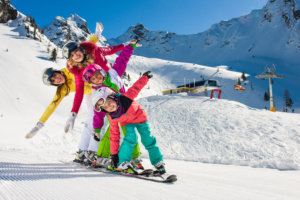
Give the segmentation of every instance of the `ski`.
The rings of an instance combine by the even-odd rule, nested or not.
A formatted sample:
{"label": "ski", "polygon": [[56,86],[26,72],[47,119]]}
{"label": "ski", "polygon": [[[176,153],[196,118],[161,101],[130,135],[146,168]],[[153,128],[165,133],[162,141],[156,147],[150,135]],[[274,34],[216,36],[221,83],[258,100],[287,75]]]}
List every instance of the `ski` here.
{"label": "ski", "polygon": [[125,176],[132,177],[140,179],[152,181],[156,182],[167,183],[172,183],[177,181],[177,176],[166,173],[161,175],[154,175],[153,172],[155,172],[151,169],[142,170],[138,170],[138,174],[132,174],[120,171],[112,170],[106,169],[108,168],[95,167],[83,165],[82,163],[73,162],[59,161],[61,162],[68,165],[75,166],[87,169],[93,171],[112,174]]}

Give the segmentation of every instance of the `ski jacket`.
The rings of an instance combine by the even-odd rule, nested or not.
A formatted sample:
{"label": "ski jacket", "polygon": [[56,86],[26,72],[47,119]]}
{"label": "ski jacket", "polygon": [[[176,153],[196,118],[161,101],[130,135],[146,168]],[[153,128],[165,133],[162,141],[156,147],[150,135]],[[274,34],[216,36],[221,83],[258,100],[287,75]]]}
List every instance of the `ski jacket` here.
{"label": "ski jacket", "polygon": [[[61,98],[56,103],[52,103],[57,99],[57,95],[55,95],[55,96],[48,107],[47,107],[45,111],[41,117],[39,121],[45,123],[55,110],[61,102],[66,95],[67,93],[67,88],[63,87],[60,92]],[[61,70],[66,77],[67,84],[68,84],[70,88],[70,92],[75,92],[75,79],[73,74],[69,72],[70,71],[66,68],[61,69]],[[90,84],[86,83],[84,85],[84,94],[91,94],[91,90],[92,88]]]}
{"label": "ski jacket", "polygon": [[[94,63],[99,65],[106,73],[110,68],[109,64],[105,57],[105,56],[114,54],[120,51],[124,48],[123,44],[115,46],[109,47],[99,47],[95,44],[92,42],[86,41],[79,44],[86,50],[87,53],[91,54],[93,58],[95,61]],[[79,68],[75,66],[72,66],[72,69],[67,63],[67,68],[69,69],[71,73],[73,73],[75,77],[76,89],[73,105],[71,112],[79,113],[78,112],[81,105],[84,93],[84,82],[82,79],[84,68]]]}
{"label": "ski jacket", "polygon": [[148,81],[148,77],[146,76],[142,76],[139,80],[134,83],[132,87],[127,90],[128,91],[121,95],[120,94],[118,95],[119,101],[124,110],[124,114],[123,112],[120,116],[114,116],[114,113],[109,113],[109,118],[111,127],[110,132],[110,134],[111,154],[117,154],[119,150],[119,146],[120,134],[118,123],[120,123],[121,126],[125,126],[126,124],[139,123],[143,123],[147,121],[147,115],[146,111],[142,108],[142,106],[135,101],[134,100],[138,95],[142,88],[146,85]]}
{"label": "ski jacket", "polygon": [[[101,86],[96,89],[98,89],[102,87],[107,87],[111,89],[116,93],[118,93],[118,92],[122,94],[126,91],[123,83],[121,79],[126,69],[127,64],[134,50],[132,46],[131,45],[127,45],[120,54],[117,58],[112,68],[106,73],[106,77]],[[104,118],[106,114],[106,113],[94,111],[94,117],[93,126],[94,128],[96,132],[100,132],[100,130],[103,126],[104,122]]]}

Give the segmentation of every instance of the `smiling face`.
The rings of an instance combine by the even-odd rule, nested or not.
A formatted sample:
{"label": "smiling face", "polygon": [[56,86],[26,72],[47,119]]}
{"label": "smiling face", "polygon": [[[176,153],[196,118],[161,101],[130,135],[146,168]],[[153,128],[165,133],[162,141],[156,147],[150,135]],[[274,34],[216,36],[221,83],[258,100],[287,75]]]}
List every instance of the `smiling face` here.
{"label": "smiling face", "polygon": [[108,97],[108,99],[107,97],[105,102],[104,104],[104,99],[101,98],[95,105],[95,109],[98,110],[100,109],[100,107],[108,112],[108,113],[115,112],[118,108],[117,102],[112,99]]}
{"label": "smiling face", "polygon": [[84,55],[82,51],[78,48],[76,49],[75,50],[71,52],[70,56],[75,62],[79,63],[83,61],[84,57]]}
{"label": "smiling face", "polygon": [[60,73],[55,72],[51,78],[50,79],[51,83],[55,85],[60,85],[65,83],[65,79],[63,75]]}
{"label": "smiling face", "polygon": [[104,77],[99,71],[95,71],[97,72],[90,78],[90,82],[96,85],[99,85],[103,83]]}

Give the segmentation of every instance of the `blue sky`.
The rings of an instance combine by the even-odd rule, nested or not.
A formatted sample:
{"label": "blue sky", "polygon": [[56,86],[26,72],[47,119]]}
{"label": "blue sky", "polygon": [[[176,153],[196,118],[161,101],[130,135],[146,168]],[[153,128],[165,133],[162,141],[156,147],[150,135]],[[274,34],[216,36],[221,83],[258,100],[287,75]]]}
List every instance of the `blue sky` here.
{"label": "blue sky", "polygon": [[51,23],[56,16],[60,16],[66,18],[75,13],[87,21],[88,26],[91,32],[94,32],[96,21],[102,22],[104,29],[103,34],[107,39],[118,36],[125,32],[129,27],[138,23],[142,23],[148,29],[157,31],[161,30],[165,31],[174,32],[178,34],[192,34],[202,32],[210,28],[212,24],[217,23],[222,20],[226,20],[248,14],[254,9],[261,9],[267,2],[267,0],[88,0],[84,1],[80,0],[53,0],[49,1],[33,0],[26,1],[24,0],[11,0],[11,4],[22,13],[26,15],[30,15],[36,19],[36,23],[42,26]]}

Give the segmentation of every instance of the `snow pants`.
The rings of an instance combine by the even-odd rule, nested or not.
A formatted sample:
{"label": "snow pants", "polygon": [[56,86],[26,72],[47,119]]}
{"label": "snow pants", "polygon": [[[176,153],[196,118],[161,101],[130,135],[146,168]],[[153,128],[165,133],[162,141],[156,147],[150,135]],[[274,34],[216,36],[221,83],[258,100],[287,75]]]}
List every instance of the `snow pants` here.
{"label": "snow pants", "polygon": [[136,130],[137,130],[140,135],[142,144],[143,144],[147,151],[148,151],[151,164],[154,165],[161,161],[163,161],[163,157],[157,145],[155,137],[151,134],[150,129],[148,122],[148,121],[145,122],[140,124],[134,123],[125,125],[125,128],[127,132],[120,147],[118,155],[119,155],[119,164],[120,164],[125,161],[130,161],[134,149],[134,145],[136,145],[138,141],[138,138]]}
{"label": "snow pants", "polygon": [[94,139],[93,132],[94,134],[93,124],[93,120],[94,112],[92,98],[92,94],[85,94],[85,99],[87,106],[87,118],[81,135],[81,139],[78,147],[79,147],[80,150],[90,151],[94,151],[96,152],[99,146],[99,142],[98,142]]}
{"label": "snow pants", "polygon": [[[98,156],[104,157],[108,158],[109,157],[111,153],[110,148],[110,126],[108,123],[108,128],[102,138],[101,133],[100,134],[101,139],[99,147],[97,153]],[[133,148],[133,150],[131,154],[130,153],[131,157],[129,158],[135,158],[140,156],[141,154],[140,150],[139,145],[140,144],[136,143]],[[121,131],[122,131],[124,136],[126,136],[126,130],[124,126],[121,126]],[[109,121],[106,115],[105,120],[105,122],[103,127],[105,131],[106,124],[106,120],[109,124]]]}

